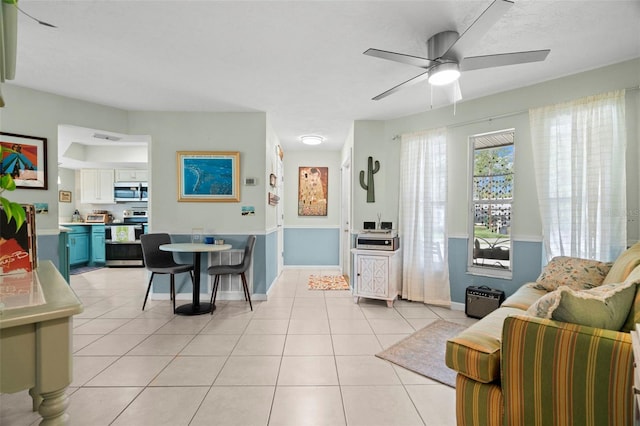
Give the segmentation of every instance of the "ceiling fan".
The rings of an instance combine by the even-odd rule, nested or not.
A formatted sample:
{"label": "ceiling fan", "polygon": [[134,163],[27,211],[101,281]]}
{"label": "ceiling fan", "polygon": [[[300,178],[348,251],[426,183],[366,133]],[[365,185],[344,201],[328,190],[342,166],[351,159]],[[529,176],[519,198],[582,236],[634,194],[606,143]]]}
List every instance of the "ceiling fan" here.
{"label": "ceiling fan", "polygon": [[374,97],[373,100],[379,100],[394,93],[402,88],[427,80],[430,84],[438,86],[446,85],[457,81],[461,72],[510,65],[542,61],[546,58],[551,50],[539,50],[468,57],[464,56],[465,52],[483,36],[504,14],[514,3],[509,0],[495,0],[473,23],[461,36],[455,31],[446,31],[438,33],[427,40],[428,58],[425,58],[393,52],[370,48],[363,53],[371,56],[416,66],[425,69],[425,72],[402,83]]}

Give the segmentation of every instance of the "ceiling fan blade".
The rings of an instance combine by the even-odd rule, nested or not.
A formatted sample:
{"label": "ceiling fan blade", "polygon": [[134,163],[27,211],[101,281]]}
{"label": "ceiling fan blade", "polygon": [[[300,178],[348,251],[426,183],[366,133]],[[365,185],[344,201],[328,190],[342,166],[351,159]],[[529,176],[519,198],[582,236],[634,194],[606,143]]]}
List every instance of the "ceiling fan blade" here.
{"label": "ceiling fan blade", "polygon": [[402,83],[372,98],[372,100],[379,100],[384,98],[392,94],[405,87],[424,81],[428,79],[429,73],[425,72]]}
{"label": "ceiling fan blade", "polygon": [[490,28],[500,19],[513,4],[511,0],[495,0],[467,29],[441,57],[460,60],[464,57],[464,53],[483,36],[487,33]]}
{"label": "ceiling fan blade", "polygon": [[550,51],[551,50],[538,50],[534,51],[529,51],[490,55],[470,57],[465,57],[460,65],[460,71],[467,71],[488,68],[511,65],[541,61],[545,60]]}
{"label": "ceiling fan blade", "polygon": [[389,60],[402,63],[411,65],[423,68],[429,68],[437,63],[426,58],[419,57],[398,53],[392,52],[376,49],[371,48],[362,53],[366,55]]}

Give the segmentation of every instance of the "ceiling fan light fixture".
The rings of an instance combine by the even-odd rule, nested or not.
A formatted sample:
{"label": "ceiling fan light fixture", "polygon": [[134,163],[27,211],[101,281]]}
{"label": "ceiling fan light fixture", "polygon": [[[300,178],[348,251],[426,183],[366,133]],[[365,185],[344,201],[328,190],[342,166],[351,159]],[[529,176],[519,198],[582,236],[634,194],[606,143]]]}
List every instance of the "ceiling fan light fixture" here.
{"label": "ceiling fan light fixture", "polygon": [[460,73],[458,64],[454,62],[448,62],[434,66],[429,73],[428,82],[433,85],[440,86],[446,85],[454,82],[460,77]]}
{"label": "ceiling fan light fixture", "polygon": [[301,136],[300,139],[303,144],[310,145],[317,145],[321,144],[324,140],[324,138],[320,136],[314,135],[304,135],[306,136]]}

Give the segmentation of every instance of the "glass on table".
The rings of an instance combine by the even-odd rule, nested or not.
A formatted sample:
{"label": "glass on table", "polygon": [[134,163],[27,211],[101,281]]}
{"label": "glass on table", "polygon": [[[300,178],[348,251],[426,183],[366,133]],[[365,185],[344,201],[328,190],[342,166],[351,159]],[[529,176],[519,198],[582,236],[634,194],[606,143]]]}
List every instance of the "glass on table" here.
{"label": "glass on table", "polygon": [[191,242],[197,244],[202,243],[203,241],[203,232],[204,232],[203,228],[192,228],[191,238]]}

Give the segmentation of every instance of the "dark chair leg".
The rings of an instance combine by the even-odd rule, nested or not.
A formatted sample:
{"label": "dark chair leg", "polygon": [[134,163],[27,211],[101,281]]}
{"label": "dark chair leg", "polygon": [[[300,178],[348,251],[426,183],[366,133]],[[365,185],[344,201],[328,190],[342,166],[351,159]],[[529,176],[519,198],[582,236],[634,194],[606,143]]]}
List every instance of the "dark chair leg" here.
{"label": "dark chair leg", "polygon": [[241,273],[241,277],[243,284],[243,286],[245,294],[246,300],[248,300],[250,305],[251,311],[253,310],[252,308],[252,304],[249,291],[248,286],[244,272]]}
{"label": "dark chair leg", "polygon": [[142,309],[144,312],[144,309],[146,305],[147,300],[150,290],[152,283],[153,278],[155,274],[156,273],[152,272],[149,282],[148,286],[144,300]]}
{"label": "dark chair leg", "polygon": [[173,312],[175,315],[176,310],[175,283],[175,276],[174,274],[170,274],[170,292],[172,296],[173,297],[169,296],[172,298],[173,306]]}
{"label": "dark chair leg", "polygon": [[[214,284],[213,284],[211,300],[210,302],[212,306],[215,306],[215,301],[219,284],[220,276],[216,275],[214,279]],[[211,314],[212,316],[214,309],[213,311],[213,307],[211,310]]]}

